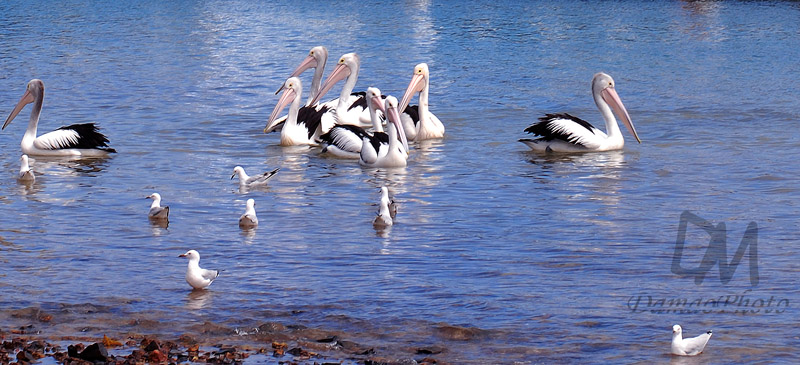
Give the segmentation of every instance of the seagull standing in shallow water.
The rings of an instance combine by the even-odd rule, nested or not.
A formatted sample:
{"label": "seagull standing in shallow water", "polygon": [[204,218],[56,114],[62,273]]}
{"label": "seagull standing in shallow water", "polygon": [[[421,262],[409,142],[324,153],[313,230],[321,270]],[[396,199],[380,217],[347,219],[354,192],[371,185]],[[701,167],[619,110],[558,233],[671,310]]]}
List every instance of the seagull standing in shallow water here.
{"label": "seagull standing in shallow water", "polygon": [[29,166],[29,159],[27,155],[23,154],[21,157],[21,165],[18,177],[18,179],[22,181],[31,182],[35,181],[35,176],[33,172]]}
{"label": "seagull standing in shallow water", "polygon": [[161,201],[161,197],[159,193],[153,193],[145,198],[153,199],[148,215],[149,218],[154,219],[168,219],[169,211],[169,206],[165,206],[163,207],[160,205]]}
{"label": "seagull standing in shallow water", "polygon": [[673,355],[690,356],[694,356],[703,352],[705,347],[712,335],[712,331],[710,330],[696,337],[683,339],[682,334],[682,330],[681,326],[677,324],[673,326],[673,334],[671,346],[671,351]]}
{"label": "seagull standing in shallow water", "polygon": [[247,175],[243,167],[239,166],[235,166],[232,174],[231,179],[238,175],[239,177],[239,184],[245,186],[252,186],[265,185],[269,179],[277,173],[281,168],[277,168],[271,171],[256,175],[252,176]]}
{"label": "seagull standing in shallow water", "polygon": [[219,275],[219,270],[209,270],[200,268],[199,264],[200,256],[196,250],[190,250],[178,257],[185,257],[189,259],[187,270],[185,277],[186,282],[195,289],[204,289],[210,285]]}
{"label": "seagull standing in shallow water", "polygon": [[240,228],[252,228],[258,226],[258,219],[256,215],[255,208],[254,209],[255,203],[253,198],[247,200],[245,213],[239,218],[239,224]]}

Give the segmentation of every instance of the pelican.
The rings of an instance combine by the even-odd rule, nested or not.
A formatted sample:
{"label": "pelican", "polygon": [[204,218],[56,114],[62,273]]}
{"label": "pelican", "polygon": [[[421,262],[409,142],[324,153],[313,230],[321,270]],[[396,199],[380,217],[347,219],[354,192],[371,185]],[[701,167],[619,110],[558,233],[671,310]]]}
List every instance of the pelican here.
{"label": "pelican", "polygon": [[673,336],[671,346],[671,351],[673,355],[690,356],[694,356],[703,352],[705,347],[712,336],[712,331],[710,330],[705,333],[695,337],[684,339],[682,336],[682,330],[681,326],[677,324],[673,326]]}
{"label": "pelican", "polygon": [[418,123],[409,124],[410,119],[404,119],[404,127],[410,131],[407,136],[409,140],[419,141],[429,139],[436,139],[443,138],[445,132],[445,128],[439,118],[429,111],[428,105],[429,89],[429,71],[427,63],[419,63],[414,69],[412,79],[400,101],[399,110],[402,113],[406,111],[411,100],[415,94],[419,93],[419,102],[417,111],[418,119]]}
{"label": "pelican", "polygon": [[384,143],[374,136],[364,136],[360,156],[360,164],[363,166],[376,167],[403,167],[407,166],[408,151],[408,145],[404,130],[400,119],[397,107],[398,103],[396,98],[392,96],[388,96],[385,101],[385,108],[390,124],[388,127],[388,142]]}
{"label": "pelican", "polygon": [[300,81],[297,77],[290,77],[284,84],[284,91],[272,112],[268,121],[268,126],[273,125],[279,113],[289,104],[289,110],[285,124],[281,130],[280,145],[284,146],[303,145],[315,144],[320,135],[324,133],[321,128],[322,115],[328,111],[328,108],[323,106],[318,112],[311,108],[305,108],[306,114],[301,116],[300,111],[300,96],[302,92],[302,85]]}
{"label": "pelican", "polygon": [[99,133],[97,128],[93,123],[75,124],[67,126],[63,126],[56,130],[36,137],[39,119],[42,108],[44,95],[44,84],[41,80],[33,79],[27,85],[26,91],[5,122],[1,129],[6,128],[25,106],[30,103],[34,104],[27,129],[21,142],[22,153],[33,156],[68,156],[103,157],[116,151],[107,145],[108,140],[103,134]]}
{"label": "pelican", "polygon": [[242,186],[253,186],[266,185],[269,179],[277,173],[281,168],[277,168],[271,171],[256,175],[252,176],[247,175],[243,167],[239,166],[235,166],[231,178],[232,179],[238,175],[239,179],[239,184]]}
{"label": "pelican", "polygon": [[29,159],[27,155],[23,154],[20,159],[21,163],[21,166],[19,171],[18,178],[21,181],[31,182],[35,181],[35,176],[32,170],[29,166]]}
{"label": "pelican", "polygon": [[178,256],[179,257],[185,257],[189,260],[185,279],[188,284],[195,289],[204,289],[210,285],[219,275],[219,270],[213,270],[203,269],[199,267],[200,254],[195,250],[190,250],[185,253]]}
{"label": "pelican", "polygon": [[391,202],[388,196],[388,190],[384,185],[381,189],[381,195],[379,212],[377,213],[377,217],[374,219],[373,224],[376,227],[385,227],[392,226],[394,217],[391,213],[390,206]]}
{"label": "pelican", "polygon": [[146,199],[153,199],[151,206],[148,213],[148,218],[156,220],[161,220],[168,219],[169,211],[169,206],[161,206],[160,204],[162,199],[159,193],[154,193],[146,197]]}
{"label": "pelican", "polygon": [[345,79],[345,83],[338,99],[331,100],[325,104],[336,104],[336,108],[332,111],[327,112],[336,124],[348,124],[369,127],[371,122],[368,112],[365,93],[352,93],[357,81],[360,64],[360,57],[355,53],[348,53],[340,57],[337,65],[322,85],[319,92],[311,102],[313,105],[317,102],[339,81]]}
{"label": "pelican", "polygon": [[240,216],[239,220],[239,224],[240,228],[252,228],[258,226],[258,219],[256,215],[255,208],[254,209],[255,203],[253,198],[247,200],[246,205],[246,209],[245,213]]}
{"label": "pelican", "polygon": [[371,135],[376,137],[383,143],[388,143],[389,139],[388,135],[383,132],[383,128],[377,110],[384,108],[384,102],[381,95],[381,91],[377,88],[371,87],[367,89],[367,100],[374,133],[370,133],[358,126],[350,125],[337,125],[332,128],[326,133],[320,136],[320,142],[323,146],[322,153],[328,153],[336,157],[358,159],[363,145],[363,138]]}
{"label": "pelican", "polygon": [[[312,105],[311,103],[319,91],[325,66],[328,56],[328,50],[323,46],[318,46],[311,49],[308,55],[292,73],[289,77],[296,77],[300,75],[308,69],[313,67],[315,70],[313,77],[307,104],[300,108],[299,115],[307,115],[324,107],[331,108],[335,107],[336,103],[328,103],[320,105]],[[287,115],[277,119],[265,127],[264,132],[269,133],[281,127],[287,117]],[[285,88],[283,83],[275,94],[277,94]]]}
{"label": "pelican", "polygon": [[628,113],[615,90],[615,82],[610,76],[604,73],[598,73],[593,76],[592,85],[593,98],[605,121],[607,134],[583,120],[566,113],[552,114],[547,114],[543,117],[539,118],[540,122],[533,124],[524,130],[540,137],[535,139],[519,139],[534,151],[543,152],[578,152],[605,151],[622,149],[624,145],[624,139],[615,118],[614,113],[620,118],[637,141],[642,143],[632,123]]}

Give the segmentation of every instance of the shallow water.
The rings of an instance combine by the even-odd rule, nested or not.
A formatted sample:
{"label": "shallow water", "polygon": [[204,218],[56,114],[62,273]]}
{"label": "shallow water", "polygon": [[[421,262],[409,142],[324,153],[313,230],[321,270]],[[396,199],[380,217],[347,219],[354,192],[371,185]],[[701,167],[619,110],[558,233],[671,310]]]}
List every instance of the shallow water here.
{"label": "shallow water", "polygon": [[[317,3],[177,2],[34,3],[0,2],[0,111],[7,116],[32,78],[42,78],[47,90],[39,132],[78,122],[96,121],[119,153],[106,160],[74,161],[36,158],[36,184],[22,185],[15,178],[29,106],[0,135],[0,210],[0,330],[24,324],[26,318],[11,311],[32,307],[56,314],[54,322],[35,324],[44,335],[102,334],[111,330],[179,335],[209,321],[233,328],[251,328],[269,320],[343,331],[393,357],[415,357],[411,347],[441,344],[449,350],[440,357],[456,361],[669,361],[670,326],[679,322],[690,337],[712,328],[715,333],[705,354],[689,362],[789,361],[800,349],[794,318],[799,297],[796,281],[798,189],[793,185],[800,151],[795,125],[800,116],[800,90],[795,75],[800,52],[799,5],[789,2],[535,2],[485,2]],[[276,100],[275,91],[312,46],[325,45],[330,50],[329,69],[339,55],[355,50],[363,59],[357,90],[373,86],[400,97],[416,63],[427,62],[431,71],[431,109],[447,125],[446,139],[414,144],[407,169],[367,170],[352,162],[321,157],[316,149],[279,147],[277,134],[261,133]],[[623,151],[569,156],[537,156],[516,140],[527,137],[522,130],[546,112],[568,112],[602,125],[588,88],[593,73],[610,73],[644,143],[638,144],[624,131],[628,143]],[[715,265],[701,284],[671,271],[680,216],[685,211],[727,228],[727,261],[731,261],[749,222],[758,224],[758,285],[752,285],[747,255],[726,284]],[[757,313],[734,313],[740,306],[717,307],[709,313],[631,311],[632,297],[707,301],[726,295],[764,304]],[[191,293],[183,279],[186,262],[176,256],[192,248],[202,253],[201,266],[225,270],[207,293]],[[399,223],[384,233],[372,228],[381,185],[387,185],[400,206]],[[235,164],[252,172],[282,167],[267,188],[243,193],[229,177]],[[710,237],[690,222],[681,265],[696,268],[706,251]],[[156,190],[172,210],[168,228],[147,222],[148,195]],[[254,197],[261,224],[253,231],[241,231],[236,223],[247,199]],[[476,329],[465,339],[446,330],[450,327]],[[782,303],[767,313],[769,299]]]}

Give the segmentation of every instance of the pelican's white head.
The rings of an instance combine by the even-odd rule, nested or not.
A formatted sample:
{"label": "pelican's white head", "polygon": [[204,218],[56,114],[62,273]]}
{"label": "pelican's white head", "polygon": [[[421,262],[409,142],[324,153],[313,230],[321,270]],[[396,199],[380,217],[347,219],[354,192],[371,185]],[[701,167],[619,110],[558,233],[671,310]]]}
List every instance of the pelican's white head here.
{"label": "pelican's white head", "polygon": [[402,113],[409,104],[412,98],[418,93],[422,92],[429,84],[429,71],[427,63],[421,63],[416,65],[414,69],[412,78],[406,90],[401,99],[399,106],[399,112]]}
{"label": "pelican's white head", "polygon": [[288,105],[298,99],[302,92],[302,84],[299,78],[295,77],[289,77],[284,84],[284,91],[272,112],[267,122],[267,125],[263,132],[268,133],[275,128],[275,121],[282,110]]}
{"label": "pelican's white head", "polygon": [[1,129],[5,129],[11,122],[27,104],[32,103],[35,101],[39,101],[38,105],[40,105],[44,95],[44,85],[42,81],[38,79],[33,79],[26,85],[26,91],[18,103],[7,118]]}
{"label": "pelican's white head", "polygon": [[360,66],[360,57],[355,53],[347,53],[339,58],[337,65],[323,84],[319,92],[311,102],[310,105],[316,104],[337,82],[348,78],[351,74],[357,77]]}
{"label": "pelican's white head", "polygon": [[595,102],[599,109],[603,110],[604,106],[610,107],[617,116],[623,123],[639,143],[642,143],[638,136],[627,111],[620,99],[615,90],[615,83],[611,76],[601,72],[594,75],[592,82],[592,90]]}
{"label": "pelican's white head", "polygon": [[[296,77],[300,75],[305,71],[311,68],[324,68],[328,57],[328,52],[325,46],[317,46],[312,48],[307,56],[298,66],[291,74],[290,77]],[[277,94],[284,89],[285,85],[283,85],[274,93]]]}

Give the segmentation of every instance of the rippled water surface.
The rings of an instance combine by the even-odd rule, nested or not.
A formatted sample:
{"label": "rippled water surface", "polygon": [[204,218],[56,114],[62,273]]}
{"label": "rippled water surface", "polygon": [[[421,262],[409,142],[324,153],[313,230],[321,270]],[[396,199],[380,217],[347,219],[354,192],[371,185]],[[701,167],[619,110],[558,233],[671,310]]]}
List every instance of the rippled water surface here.
{"label": "rippled water surface", "polygon": [[[0,8],[0,114],[7,117],[31,78],[42,78],[47,89],[39,133],[72,123],[96,121],[119,153],[106,160],[35,159],[36,183],[28,186],[15,180],[29,105],[0,136],[0,331],[28,323],[18,310],[32,307],[56,314],[52,322],[34,324],[46,336],[138,332],[180,335],[208,321],[230,328],[251,328],[268,321],[295,323],[344,332],[391,358],[416,358],[414,347],[438,345],[448,349],[438,357],[456,362],[555,361],[667,362],[672,324],[681,323],[687,336],[715,330],[707,351],[691,362],[791,361],[800,351],[797,329],[798,187],[800,96],[797,65],[800,58],[799,4],[791,2],[380,2],[236,2],[3,2]],[[414,144],[407,169],[376,170],[320,156],[318,149],[280,147],[278,135],[261,133],[276,101],[275,91],[312,46],[325,45],[330,50],[329,69],[339,55],[356,51],[363,61],[356,90],[374,86],[399,97],[409,82],[414,64],[427,62],[431,71],[430,107],[447,126],[446,139]],[[626,130],[624,151],[568,156],[536,155],[516,140],[527,137],[522,130],[546,112],[568,112],[603,126],[588,89],[593,74],[603,70],[611,75],[644,143],[636,144]],[[747,254],[726,284],[715,265],[701,282],[672,272],[680,216],[685,210],[727,229],[727,262],[731,262],[749,222],[757,224],[757,285]],[[201,266],[226,270],[206,293],[191,293],[183,278],[186,262],[177,256],[191,248],[202,253]],[[396,226],[378,233],[372,225],[381,185],[387,185],[401,207]],[[254,172],[281,167],[267,188],[242,193],[229,177],[235,164]],[[680,266],[697,268],[705,254],[710,236],[690,221]],[[149,224],[145,196],[156,191],[172,209],[168,228]],[[236,224],[248,198],[255,199],[261,225],[253,231],[241,231]],[[650,311],[671,308],[657,299],[711,303],[700,312]]]}

